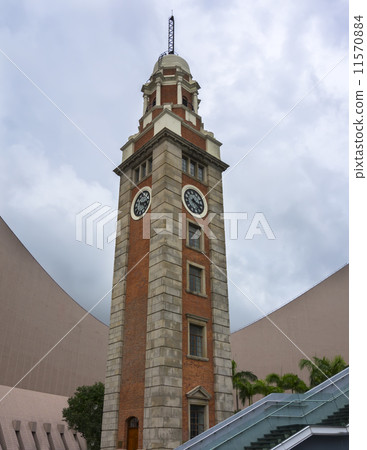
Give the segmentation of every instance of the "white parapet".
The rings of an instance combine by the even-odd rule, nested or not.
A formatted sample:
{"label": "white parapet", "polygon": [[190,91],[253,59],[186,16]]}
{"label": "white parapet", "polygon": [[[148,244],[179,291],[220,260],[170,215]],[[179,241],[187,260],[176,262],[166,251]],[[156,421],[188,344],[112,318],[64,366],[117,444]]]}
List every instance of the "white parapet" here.
{"label": "white parapet", "polygon": [[165,109],[161,115],[154,123],[154,136],[164,128],[168,128],[169,129],[180,136],[181,136],[181,121],[179,117],[174,115],[174,114],[169,112],[169,110]]}

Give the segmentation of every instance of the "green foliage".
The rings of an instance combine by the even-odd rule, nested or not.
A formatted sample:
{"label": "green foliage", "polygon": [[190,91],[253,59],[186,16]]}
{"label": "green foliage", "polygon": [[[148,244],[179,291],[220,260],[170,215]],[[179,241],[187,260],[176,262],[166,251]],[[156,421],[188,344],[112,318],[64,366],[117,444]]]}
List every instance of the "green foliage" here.
{"label": "green foliage", "polygon": [[[291,373],[287,373],[281,376],[275,373],[271,373],[263,380],[258,379],[256,375],[249,371],[241,371],[237,372],[237,365],[235,361],[232,361],[232,379],[233,387],[236,392],[236,400],[237,412],[239,409],[239,398],[244,406],[248,401],[248,405],[252,404],[254,395],[258,394],[266,396],[272,393],[280,393],[290,389],[292,393],[305,393],[309,388],[304,381],[300,379],[298,375]],[[310,388],[314,387],[344,369],[348,366],[341,356],[339,355],[330,360],[325,357],[321,358],[313,357],[313,361],[306,359],[300,360],[299,365],[301,369],[306,368],[310,373]]]}
{"label": "green foliage", "polygon": [[304,381],[299,378],[298,375],[291,373],[287,373],[282,376],[275,373],[270,373],[266,378],[266,382],[270,384],[274,384],[278,387],[284,390],[291,390],[292,393],[302,393],[307,392],[308,388]]}
{"label": "green foliage", "polygon": [[253,372],[249,371],[243,371],[237,372],[237,366],[236,362],[232,359],[232,383],[236,393],[236,412],[240,411],[239,410],[239,393],[242,388],[243,390],[243,387],[244,383],[249,382],[253,382],[257,380],[257,377]]}
{"label": "green foliage", "polygon": [[314,356],[312,361],[308,359],[301,359],[299,363],[300,370],[306,368],[309,372],[310,388],[314,387],[348,367],[347,363],[344,360],[339,354],[331,360],[325,357],[321,358]]}
{"label": "green foliage", "polygon": [[248,381],[244,382],[241,386],[239,393],[239,397],[244,405],[247,399],[250,406],[253,402],[253,396],[257,394],[262,394],[260,395],[266,396],[272,393],[281,393],[285,391],[281,388],[276,386],[272,386],[268,384],[265,380],[258,379],[252,383]]}
{"label": "green foliage", "polygon": [[100,443],[102,423],[103,404],[104,394],[104,385],[102,382],[98,382],[91,386],[79,386],[73,396],[68,399],[68,407],[63,409],[63,418],[67,423],[69,427],[81,433],[86,440],[88,449],[99,450],[100,448]]}
{"label": "green foliage", "polygon": [[266,380],[262,380],[258,379],[254,384],[254,389],[256,394],[260,394],[264,396],[266,396],[272,393],[283,393],[284,389],[280,387],[276,386],[273,386],[266,382]]}

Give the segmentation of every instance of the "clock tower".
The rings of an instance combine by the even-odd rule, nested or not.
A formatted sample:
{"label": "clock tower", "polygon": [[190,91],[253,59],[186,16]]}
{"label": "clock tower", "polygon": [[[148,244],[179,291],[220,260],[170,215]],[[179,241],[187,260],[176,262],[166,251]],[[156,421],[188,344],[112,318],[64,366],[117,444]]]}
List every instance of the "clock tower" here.
{"label": "clock tower", "polygon": [[170,50],[158,58],[150,78],[143,86],[143,111],[138,130],[122,148],[122,162],[114,171],[120,178],[118,233],[116,243],[101,449],[172,449],[231,415],[233,411],[226,264],[221,173],[228,167],[220,158],[220,144],[211,132],[205,131],[198,109],[198,83],[193,80],[188,63]]}

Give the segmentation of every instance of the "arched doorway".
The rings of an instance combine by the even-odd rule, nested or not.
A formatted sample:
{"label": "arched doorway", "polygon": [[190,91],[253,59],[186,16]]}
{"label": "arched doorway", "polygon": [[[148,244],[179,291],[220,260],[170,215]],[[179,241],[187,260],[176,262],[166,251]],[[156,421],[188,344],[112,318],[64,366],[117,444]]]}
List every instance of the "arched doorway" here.
{"label": "arched doorway", "polygon": [[138,432],[139,422],[137,418],[135,417],[130,417],[127,421],[127,450],[137,450],[138,448]]}

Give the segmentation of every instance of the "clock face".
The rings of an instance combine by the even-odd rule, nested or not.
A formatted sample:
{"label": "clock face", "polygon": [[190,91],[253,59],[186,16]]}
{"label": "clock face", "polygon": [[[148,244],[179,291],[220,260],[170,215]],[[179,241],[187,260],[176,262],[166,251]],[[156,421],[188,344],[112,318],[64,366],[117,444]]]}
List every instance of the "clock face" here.
{"label": "clock face", "polygon": [[147,211],[150,205],[151,201],[151,189],[147,187],[144,187],[136,194],[131,207],[131,214],[134,220],[137,220],[144,216],[144,215]]}
{"label": "clock face", "polygon": [[207,206],[206,201],[204,196],[199,189],[195,187],[190,185],[186,185],[183,189],[182,196],[183,202],[186,209],[195,217],[201,218],[205,216],[207,212]]}

